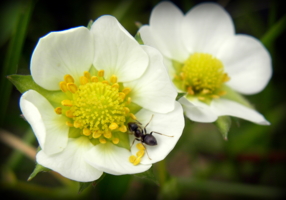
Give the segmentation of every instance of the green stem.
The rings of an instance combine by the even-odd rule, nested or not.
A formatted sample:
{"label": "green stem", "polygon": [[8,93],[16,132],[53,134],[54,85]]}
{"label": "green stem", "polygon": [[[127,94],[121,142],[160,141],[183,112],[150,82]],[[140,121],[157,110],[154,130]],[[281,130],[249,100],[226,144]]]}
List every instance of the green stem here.
{"label": "green stem", "polygon": [[161,160],[163,161],[158,162],[156,168],[157,166],[157,168],[159,183],[161,186],[162,187],[166,181],[167,177],[166,164],[165,160]]}
{"label": "green stem", "polygon": [[261,41],[266,47],[270,47],[271,43],[285,30],[286,26],[286,15],[284,15],[280,20],[271,27],[261,39]]}
{"label": "green stem", "polygon": [[0,86],[0,93],[2,97],[0,99],[0,126],[2,126],[4,122],[5,116],[7,110],[7,106],[9,102],[11,92],[12,88],[12,84],[5,78],[8,75],[16,73],[18,66],[23,46],[26,34],[26,32],[28,24],[34,5],[33,0],[25,1],[25,2],[22,7],[21,13],[19,13],[17,22],[13,32],[13,34],[9,44],[8,50],[6,55],[2,72],[1,77],[4,77],[1,79]]}

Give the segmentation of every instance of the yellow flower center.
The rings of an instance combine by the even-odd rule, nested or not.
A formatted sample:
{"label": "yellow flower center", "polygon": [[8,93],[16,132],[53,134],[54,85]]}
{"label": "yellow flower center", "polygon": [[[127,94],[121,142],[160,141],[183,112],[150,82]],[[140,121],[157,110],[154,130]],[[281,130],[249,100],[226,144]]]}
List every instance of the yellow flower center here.
{"label": "yellow flower center", "polygon": [[80,130],[81,134],[90,138],[91,139],[98,139],[98,143],[105,144],[109,139],[112,143],[117,144],[120,142],[119,138],[113,136],[113,132],[120,132],[124,133],[127,132],[127,117],[136,120],[136,118],[134,114],[130,112],[129,106],[131,99],[128,95],[131,90],[128,88],[124,88],[121,84],[117,82],[117,78],[114,74],[109,81],[104,79],[104,70],[98,71],[98,76],[91,76],[89,72],[84,72],[84,75],[79,78],[80,85],[75,84],[74,78],[70,75],[65,75],[64,80],[59,84],[62,91],[69,97],[61,102],[62,106],[55,109],[55,113],[65,115],[69,119],[65,124]]}
{"label": "yellow flower center", "polygon": [[173,80],[176,86],[183,91],[187,93],[187,97],[191,98],[196,97],[201,101],[208,103],[214,98],[218,98],[226,93],[222,88],[223,84],[231,78],[224,72],[224,67],[222,62],[218,59],[209,54],[203,53],[194,53],[182,64],[175,64],[176,74]]}

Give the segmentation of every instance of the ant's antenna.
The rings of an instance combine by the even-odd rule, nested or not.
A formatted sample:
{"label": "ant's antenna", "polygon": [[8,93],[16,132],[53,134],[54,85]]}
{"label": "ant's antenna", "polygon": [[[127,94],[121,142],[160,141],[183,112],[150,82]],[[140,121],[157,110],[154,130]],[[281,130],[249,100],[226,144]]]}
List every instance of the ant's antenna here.
{"label": "ant's antenna", "polygon": [[175,136],[171,136],[163,134],[158,132],[153,131],[149,134],[156,133],[157,133],[157,134],[169,137],[173,137]]}

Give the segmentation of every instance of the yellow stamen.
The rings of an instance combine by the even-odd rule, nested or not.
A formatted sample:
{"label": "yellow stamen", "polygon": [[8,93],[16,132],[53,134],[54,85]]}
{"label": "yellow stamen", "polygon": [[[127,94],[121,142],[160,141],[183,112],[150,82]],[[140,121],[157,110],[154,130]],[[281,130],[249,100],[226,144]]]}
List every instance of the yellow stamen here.
{"label": "yellow stamen", "polygon": [[131,97],[128,97],[127,100],[127,104],[130,104],[131,102]]}
{"label": "yellow stamen", "polygon": [[223,76],[223,82],[226,82],[230,80],[230,78],[226,72]]}
{"label": "yellow stamen", "polygon": [[136,154],[137,156],[141,158],[142,157],[144,156],[145,152],[145,150],[139,150]]}
{"label": "yellow stamen", "polygon": [[68,88],[67,90],[67,86],[66,82],[62,81],[59,83],[60,88],[63,92],[67,92]]}
{"label": "yellow stamen", "polygon": [[112,86],[112,88],[120,89],[119,88],[119,84],[118,83],[114,83]]}
{"label": "yellow stamen", "polygon": [[112,137],[111,131],[106,131],[108,132],[104,132],[103,136],[108,139]]}
{"label": "yellow stamen", "polygon": [[73,116],[73,112],[71,110],[67,110],[65,113],[66,116],[70,118],[71,118],[75,117]]}
{"label": "yellow stamen", "polygon": [[207,94],[211,93],[211,91],[207,89],[203,89],[201,93],[203,94]]}
{"label": "yellow stamen", "polygon": [[113,75],[110,77],[110,82],[112,83],[116,83],[117,81],[117,76]]}
{"label": "yellow stamen", "polygon": [[118,144],[120,140],[118,139],[120,138],[113,138],[112,141],[114,144]]}
{"label": "yellow stamen", "polygon": [[98,82],[98,77],[94,76],[91,77],[91,82]]}
{"label": "yellow stamen", "polygon": [[73,124],[71,122],[67,121],[66,124],[67,126],[72,127],[73,127]]}
{"label": "yellow stamen", "polygon": [[215,99],[220,98],[218,95],[211,95],[211,97]]}
{"label": "yellow stamen", "polygon": [[106,143],[106,139],[102,138],[100,138],[99,141],[101,144],[105,144]]}
{"label": "yellow stamen", "polygon": [[143,144],[141,143],[137,143],[136,146],[137,149],[141,150],[145,150],[145,148]]}
{"label": "yellow stamen", "polygon": [[67,106],[71,107],[73,105],[71,101],[69,100],[64,100],[60,103],[64,106]]}
{"label": "yellow stamen", "polygon": [[130,117],[134,120],[136,120],[137,119],[135,115],[132,113],[130,113]]}
{"label": "yellow stamen", "polygon": [[110,83],[106,80],[105,80],[101,82],[108,85],[110,85]]}
{"label": "yellow stamen", "polygon": [[58,107],[53,110],[58,114],[62,114],[62,108],[60,107]]}
{"label": "yellow stamen", "polygon": [[110,129],[113,130],[117,129],[118,128],[118,124],[114,123],[111,123],[109,126]]}
{"label": "yellow stamen", "polygon": [[202,101],[206,100],[205,99],[205,97],[199,96],[198,99]]}
{"label": "yellow stamen", "polygon": [[190,85],[187,89],[188,94],[193,95],[195,94],[191,86]]}
{"label": "yellow stamen", "polygon": [[121,92],[120,91],[119,96],[123,101],[126,95],[125,93]]}
{"label": "yellow stamen", "polygon": [[134,163],[135,159],[136,161],[136,156],[132,155],[129,157],[129,162]]}
{"label": "yellow stamen", "polygon": [[83,131],[83,135],[87,136],[91,135],[91,132],[88,128],[84,128]]}
{"label": "yellow stamen", "polygon": [[99,138],[102,134],[98,131],[94,131],[92,137],[95,138]]}
{"label": "yellow stamen", "polygon": [[217,94],[220,96],[222,96],[226,94],[228,92],[224,91],[221,91]]}
{"label": "yellow stamen", "polygon": [[133,163],[133,165],[137,165],[141,162],[141,158],[139,157],[137,157]]}
{"label": "yellow stamen", "polygon": [[80,79],[80,84],[83,85],[87,84],[89,81],[85,76],[81,76]]}
{"label": "yellow stamen", "polygon": [[127,115],[130,111],[131,110],[127,107],[124,107],[124,110]]}
{"label": "yellow stamen", "polygon": [[127,130],[126,126],[124,125],[122,125],[119,129],[119,131],[124,132],[128,131]]}
{"label": "yellow stamen", "polygon": [[67,83],[74,83],[74,80],[72,76],[68,74],[64,76],[64,81]]}
{"label": "yellow stamen", "polygon": [[78,121],[74,121],[73,125],[76,129],[77,128],[81,127],[81,125]]}
{"label": "yellow stamen", "polygon": [[77,86],[73,83],[68,83],[67,86],[68,90],[73,93],[76,93],[77,89]]}
{"label": "yellow stamen", "polygon": [[98,72],[98,76],[101,77],[105,76],[104,75],[104,70],[99,70]]}
{"label": "yellow stamen", "polygon": [[89,80],[91,77],[90,73],[87,71],[84,72],[84,77],[85,77]]}
{"label": "yellow stamen", "polygon": [[123,89],[122,92],[126,94],[126,95],[130,93],[131,91],[131,89],[127,87]]}

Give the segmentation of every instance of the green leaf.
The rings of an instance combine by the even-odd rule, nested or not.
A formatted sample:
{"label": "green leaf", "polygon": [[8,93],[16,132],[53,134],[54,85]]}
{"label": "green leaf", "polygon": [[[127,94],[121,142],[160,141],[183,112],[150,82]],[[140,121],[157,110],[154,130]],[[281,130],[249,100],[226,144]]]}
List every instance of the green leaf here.
{"label": "green leaf", "polygon": [[228,133],[231,125],[231,118],[228,116],[220,116],[215,122],[214,124],[216,125],[222,135],[225,140],[227,140]]}
{"label": "green leaf", "polygon": [[48,99],[50,103],[54,106],[57,106],[62,100],[66,98],[66,94],[60,91],[49,91],[41,87],[34,82],[31,75],[11,75],[7,77],[21,93],[23,93],[29,90],[34,90],[38,92],[42,95],[47,99]]}
{"label": "green leaf", "polygon": [[187,93],[178,93],[176,98],[176,102],[177,101]]}
{"label": "green leaf", "polygon": [[153,165],[150,169],[142,173],[134,174],[134,176],[145,179],[149,180],[153,182],[158,185],[159,185],[159,182],[156,178],[153,171]]}
{"label": "green leaf", "polygon": [[139,44],[143,45],[144,43],[141,37],[139,32],[137,32],[136,36],[135,34],[135,39]]}
{"label": "green leaf", "polygon": [[44,172],[51,171],[51,170],[39,164],[36,164],[36,166],[34,170],[30,176],[29,175],[28,181],[32,180],[39,172]]}
{"label": "green leaf", "polygon": [[253,109],[253,107],[250,103],[245,97],[228,87],[229,86],[224,85],[223,90],[226,91],[226,95],[225,95],[222,97],[239,103],[245,106]]}

